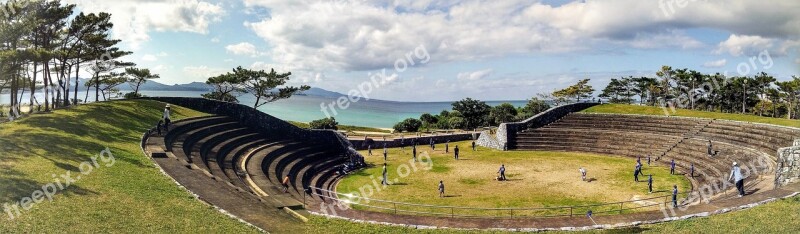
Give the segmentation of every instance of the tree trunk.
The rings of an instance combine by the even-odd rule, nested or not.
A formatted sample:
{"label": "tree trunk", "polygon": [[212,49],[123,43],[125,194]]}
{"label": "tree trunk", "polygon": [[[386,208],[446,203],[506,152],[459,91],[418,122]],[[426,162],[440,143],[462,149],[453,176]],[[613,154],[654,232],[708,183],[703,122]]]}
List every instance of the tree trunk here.
{"label": "tree trunk", "polygon": [[78,60],[76,60],[76,64],[75,77],[76,77],[75,82],[74,96],[74,100],[73,100],[75,105],[78,105],[78,101],[77,97],[79,89],[79,79],[80,61]]}
{"label": "tree trunk", "polygon": [[[36,88],[35,86],[36,86],[37,75],[38,63],[34,62],[33,64],[33,68],[34,72],[32,78],[30,86],[30,94],[31,92],[30,100],[31,106],[34,102],[34,96]],[[31,108],[29,112],[31,113],[33,112],[33,108]]]}

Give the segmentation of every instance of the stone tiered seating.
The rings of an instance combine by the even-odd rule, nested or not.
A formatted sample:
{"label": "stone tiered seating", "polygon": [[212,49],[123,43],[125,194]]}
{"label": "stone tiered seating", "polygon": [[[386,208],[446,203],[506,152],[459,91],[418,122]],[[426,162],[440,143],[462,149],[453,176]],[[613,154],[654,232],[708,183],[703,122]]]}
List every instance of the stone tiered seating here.
{"label": "stone tiered seating", "polygon": [[[300,202],[305,196],[304,192],[308,187],[317,186],[330,189],[336,177],[335,168],[345,163],[347,159],[341,149],[333,145],[311,142],[307,140],[263,133],[247,127],[230,118],[217,116],[211,116],[175,122],[163,138],[165,152],[171,152],[176,158],[185,160],[200,170],[205,171],[217,180],[226,181],[236,187],[260,196],[268,196],[292,207],[301,206]],[[281,182],[287,174],[290,178],[290,194],[283,194]]]}
{"label": "stone tiered seating", "polygon": [[791,145],[795,138],[800,135],[800,130],[764,125],[721,120],[715,120],[701,131],[698,135],[708,139],[739,145],[745,146],[771,155],[777,157],[777,149]]}
{"label": "stone tiered seating", "polygon": [[[757,167],[758,173],[747,179],[746,187],[756,190],[770,183],[769,175],[765,167],[774,166],[776,152],[778,148],[791,145],[794,139],[800,135],[800,130],[767,125],[708,119],[628,115],[572,113],[561,119],[544,127],[519,132],[509,140],[509,148],[519,150],[536,150],[586,152],[633,157],[645,157],[649,155],[660,164],[667,165],[674,159],[679,172],[689,175],[691,164],[694,164],[695,174],[690,180],[695,188],[706,185],[717,186],[729,177],[732,161],[744,166]],[[717,154],[713,157],[709,155],[707,146],[710,140]]]}

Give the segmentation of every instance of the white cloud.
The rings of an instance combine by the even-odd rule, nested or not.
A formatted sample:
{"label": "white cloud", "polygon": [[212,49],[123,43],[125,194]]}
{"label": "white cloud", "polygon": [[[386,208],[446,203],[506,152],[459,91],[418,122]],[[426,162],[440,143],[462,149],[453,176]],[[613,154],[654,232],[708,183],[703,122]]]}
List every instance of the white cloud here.
{"label": "white cloud", "polygon": [[703,64],[703,67],[712,68],[716,68],[723,67],[728,64],[726,59],[720,59],[722,60],[709,61]]}
{"label": "white cloud", "polygon": [[760,36],[736,35],[730,35],[728,39],[720,43],[719,44],[717,49],[713,52],[716,54],[728,53],[733,56],[751,56],[755,55],[764,50],[772,48],[774,44],[774,39],[765,38]]}
{"label": "white cloud", "polygon": [[794,62],[797,64],[800,64],[800,58],[796,59],[795,60]]}
{"label": "white cloud", "polygon": [[254,57],[258,55],[259,53],[254,45],[250,43],[244,42],[241,43],[228,45],[225,48],[227,52],[236,55],[242,55]]}
{"label": "white cloud", "polygon": [[482,79],[490,75],[493,71],[493,69],[483,69],[485,70],[481,70],[472,72],[467,72],[459,73],[457,76],[458,80],[463,81],[474,81]]}
{"label": "white cloud", "polygon": [[141,60],[144,61],[150,62],[157,61],[158,59],[155,55],[149,54],[144,54],[146,55],[142,56]]}
{"label": "white cloud", "polygon": [[208,26],[213,22],[220,21],[225,12],[221,5],[199,0],[150,0],[146,1],[132,0],[65,0],[66,3],[75,3],[81,11],[88,13],[108,12],[112,14],[113,29],[115,38],[122,39],[124,43],[129,43],[133,49],[137,49],[143,43],[150,39],[149,34],[152,30],[159,31],[188,32],[204,34],[208,33]]}
{"label": "white cloud", "polygon": [[183,72],[190,76],[189,78],[192,78],[192,80],[204,80],[210,77],[217,76],[229,72],[229,69],[217,68],[213,68],[206,66],[188,66],[183,68]]}
{"label": "white cloud", "polygon": [[371,2],[356,0],[328,1],[302,0],[245,0],[246,7],[265,7],[270,9],[269,17],[244,24],[270,45],[270,53],[276,63],[289,64],[307,69],[370,70],[391,67],[396,59],[400,58],[417,46],[423,45],[430,51],[432,63],[464,61],[523,54],[544,54],[588,50],[615,51],[619,48],[658,49],[664,48],[691,49],[703,47],[702,43],[685,33],[689,29],[716,29],[738,35],[748,35],[783,40],[800,35],[800,17],[793,9],[800,8],[799,1],[779,1],[768,4],[756,1],[734,1],[712,0],[691,2],[691,6],[675,8],[669,15],[665,15],[657,2],[636,0],[598,1],[576,1],[553,7],[539,1],[523,0],[490,1],[472,0],[459,1],[447,0],[434,0],[416,1],[404,0]]}

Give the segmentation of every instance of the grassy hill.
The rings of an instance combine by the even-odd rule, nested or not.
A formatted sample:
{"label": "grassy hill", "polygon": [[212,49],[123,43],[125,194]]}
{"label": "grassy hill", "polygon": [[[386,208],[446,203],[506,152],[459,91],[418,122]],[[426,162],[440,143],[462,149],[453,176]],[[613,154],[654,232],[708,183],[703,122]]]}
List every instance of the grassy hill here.
{"label": "grassy hill", "polygon": [[675,109],[674,113],[671,109],[665,109],[658,107],[621,104],[603,104],[581,111],[585,113],[600,113],[623,114],[657,115],[664,116],[668,114],[672,116],[691,117],[721,119],[770,124],[800,128],[800,121],[782,118],[761,117],[761,116],[726,113],[712,112],[681,109]]}
{"label": "grassy hill", "polygon": [[[158,121],[163,104],[152,101],[116,101],[81,106],[76,108],[31,116],[15,122],[0,124],[0,205],[25,202],[32,197],[41,197],[42,188],[68,172],[75,182],[67,187],[65,178],[60,180],[65,189],[55,193],[52,202],[47,198],[26,210],[21,207],[20,215],[12,220],[4,209],[0,215],[0,233],[131,232],[216,232],[251,233],[255,230],[214,210],[175,185],[171,179],[160,173],[150,159],[144,156],[138,144],[143,133]],[[176,106],[174,113],[176,119],[204,114]],[[112,154],[105,154],[105,161],[98,157],[96,165],[91,158],[101,153],[107,146]],[[49,187],[46,191],[56,191]]]}
{"label": "grassy hill", "polygon": [[[45,200],[21,212],[21,216],[11,220],[4,210],[0,211],[0,233],[128,232],[133,233],[186,233],[190,232],[233,233],[253,233],[257,231],[226,216],[199,201],[173,183],[171,179],[160,173],[158,169],[138,148],[142,133],[158,121],[163,104],[152,101],[116,101],[84,105],[76,108],[28,117],[19,121],[0,124],[0,210],[4,204],[12,205],[33,195],[68,171],[73,178],[82,177],[64,190],[57,193],[51,202],[38,193],[40,199]],[[632,229],[595,232],[696,233],[717,233],[725,230],[740,233],[799,233],[800,225],[796,224],[800,217],[800,198],[792,198],[742,211],[710,217],[637,227]],[[341,220],[312,217],[307,227],[310,233],[490,233],[486,232],[447,230],[416,230],[400,227],[355,223]],[[622,113],[655,114],[663,113],[652,109],[644,111],[635,106],[615,105],[603,105],[586,111],[611,113],[618,110]],[[175,119],[205,114],[175,106]],[[97,165],[92,162],[92,157],[101,153],[107,146],[115,160],[102,160],[96,157]],[[742,120],[754,117],[722,114],[724,118]],[[80,171],[96,165],[90,173],[83,175]],[[776,124],[784,120],[772,119]]]}

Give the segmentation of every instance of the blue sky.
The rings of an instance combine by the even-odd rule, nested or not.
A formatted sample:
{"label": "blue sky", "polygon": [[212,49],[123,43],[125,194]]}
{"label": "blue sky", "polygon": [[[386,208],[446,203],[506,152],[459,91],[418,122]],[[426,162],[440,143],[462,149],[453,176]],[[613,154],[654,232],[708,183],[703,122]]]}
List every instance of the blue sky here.
{"label": "blue sky", "polygon": [[[68,0],[87,12],[111,12],[115,26],[114,36],[124,41],[121,47],[136,52],[125,59],[161,74],[160,82],[169,84],[199,82],[237,66],[293,72],[292,85],[304,84],[345,93],[368,81],[371,74],[386,69],[389,74],[398,73],[368,95],[375,98],[404,101],[444,101],[470,97],[487,100],[525,99],[566,86],[582,78],[590,78],[596,89],[602,89],[609,79],[624,76],[655,76],[655,71],[662,65],[738,75],[737,68],[747,68],[749,76],[763,70],[783,81],[800,74],[800,17],[795,12],[800,6],[798,1],[716,1],[673,0],[545,1],[513,0],[496,1],[408,0],[326,0],[227,0],[133,1]],[[394,67],[398,60],[415,64],[400,72]]]}

